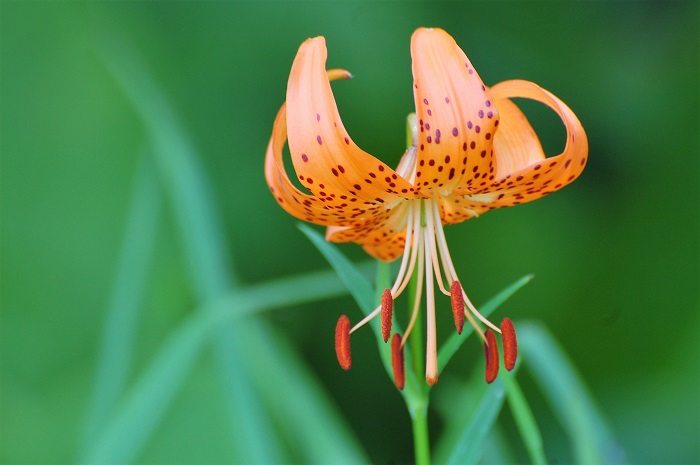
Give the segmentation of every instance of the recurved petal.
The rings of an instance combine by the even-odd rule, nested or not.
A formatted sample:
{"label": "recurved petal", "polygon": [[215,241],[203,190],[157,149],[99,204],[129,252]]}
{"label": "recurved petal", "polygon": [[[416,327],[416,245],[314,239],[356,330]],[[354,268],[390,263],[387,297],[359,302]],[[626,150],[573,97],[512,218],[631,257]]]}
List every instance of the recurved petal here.
{"label": "recurved petal", "polygon": [[[316,37],[305,41],[301,46],[292,65],[287,91],[287,123],[289,144],[293,165],[302,184],[319,197],[330,197],[334,199],[329,203],[388,204],[401,198],[398,194],[404,189],[408,192],[413,187],[387,165],[359,148],[349,137],[340,118],[325,67],[327,54],[324,37]],[[345,196],[342,202],[336,199]]]}
{"label": "recurved petal", "polygon": [[300,219],[322,225],[339,225],[348,224],[348,219],[342,210],[329,209],[319,198],[303,193],[292,184],[287,175],[283,164],[283,147],[286,141],[286,117],[285,104],[280,109],[274,122],[272,135],[268,144],[265,162],[265,174],[268,185],[278,203],[290,214]]}
{"label": "recurved petal", "polygon": [[499,179],[545,159],[545,155],[538,137],[526,117],[513,101],[509,99],[499,99],[495,101],[500,115],[500,123],[494,138],[494,149],[495,179]]}
{"label": "recurved petal", "polygon": [[499,117],[496,107],[479,76],[464,53],[451,36],[441,29],[420,28],[412,36],[411,51],[413,62],[414,96],[419,125],[418,154],[419,161],[414,185],[424,193],[436,190],[444,194],[449,193],[454,187],[472,185],[476,177],[489,172],[493,168],[492,155],[492,143]]}
{"label": "recurved petal", "polygon": [[[553,94],[531,82],[519,80],[501,82],[490,89],[496,105],[507,105],[507,99],[522,97],[541,102],[548,106],[559,115],[566,128],[566,144],[563,152],[556,156],[542,159],[538,161],[530,161],[529,165],[510,173],[506,173],[493,184],[484,188],[475,195],[467,196],[472,201],[483,202],[491,207],[502,207],[514,205],[534,200],[551,193],[574,181],[582,172],[587,161],[588,149],[587,137],[581,123],[571,109]],[[531,136],[521,136],[522,141]],[[499,161],[501,156],[507,155],[495,155]],[[526,127],[520,123],[521,129]]]}

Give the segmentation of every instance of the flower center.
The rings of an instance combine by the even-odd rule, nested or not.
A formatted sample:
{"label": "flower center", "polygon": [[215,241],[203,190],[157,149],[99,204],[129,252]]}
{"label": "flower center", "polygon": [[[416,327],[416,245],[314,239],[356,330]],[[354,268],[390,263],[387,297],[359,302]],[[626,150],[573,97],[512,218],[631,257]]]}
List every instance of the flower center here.
{"label": "flower center", "polygon": [[[439,212],[438,198],[410,200],[407,210],[406,242],[397,277],[392,287],[384,291],[381,305],[350,329],[345,325],[336,330],[336,350],[339,339],[348,355],[343,355],[343,360],[349,359],[349,338],[351,334],[377,316],[381,315],[384,342],[388,341],[390,335],[393,303],[405,290],[415,272],[417,276],[417,285],[411,317],[403,337],[399,336],[400,342],[392,341],[393,365],[397,386],[403,388],[403,348],[413,329],[419,313],[424,289],[425,291],[427,339],[426,344],[426,381],[432,385],[438,381],[437,342],[435,307],[436,283],[438,291],[450,298],[457,332],[461,334],[465,317],[484,341],[487,364],[486,369],[486,378],[489,383],[494,380],[498,371],[498,351],[495,336],[488,329],[484,332],[477,320],[495,332],[503,334],[506,368],[512,369],[517,355],[517,345],[512,323],[506,318],[500,329],[481,314],[472,303],[462,288],[449,252]],[[339,361],[342,355],[339,351]]]}
{"label": "flower center", "polygon": [[[450,297],[455,324],[458,334],[462,332],[465,317],[484,342],[486,362],[486,381],[490,383],[496,379],[499,361],[497,343],[493,332],[502,333],[505,365],[508,370],[513,370],[517,355],[517,342],[514,328],[510,319],[504,318],[500,329],[483,316],[472,303],[461,286],[448,249],[439,210],[440,193],[430,198],[407,200],[405,245],[397,277],[392,287],[384,291],[381,304],[372,312],[351,328],[346,315],[341,316],[336,327],[336,351],[340,365],[347,370],[351,366],[350,345],[350,335],[380,314],[383,340],[387,342],[391,334],[393,303],[404,291],[415,272],[418,280],[410,321],[402,338],[397,332],[392,340],[392,366],[397,387],[402,390],[405,378],[403,348],[413,329],[419,313],[424,287],[425,293],[427,329],[426,350],[426,382],[432,386],[438,379],[437,342],[435,307],[435,283],[442,294]],[[413,112],[408,117],[410,143],[396,170],[399,175],[415,184],[417,165],[418,124],[416,116]],[[491,329],[483,331],[477,320]]]}

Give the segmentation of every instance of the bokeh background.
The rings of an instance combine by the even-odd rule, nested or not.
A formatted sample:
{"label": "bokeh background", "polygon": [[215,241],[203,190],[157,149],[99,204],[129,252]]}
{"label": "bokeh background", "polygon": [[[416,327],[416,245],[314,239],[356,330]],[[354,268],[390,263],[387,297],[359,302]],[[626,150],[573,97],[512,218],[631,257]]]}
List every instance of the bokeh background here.
{"label": "bokeh background", "polygon": [[[699,174],[700,13],[697,2],[240,2],[1,2],[0,9],[1,274],[0,279],[0,463],[71,463],[78,460],[89,436],[89,412],[109,308],[120,305],[115,292],[135,188],[151,155],[152,128],[175,115],[177,131],[161,140],[164,144],[185,142],[197,159],[228,253],[219,257],[243,286],[329,267],[269,194],[261,169],[274,115],[284,99],[289,69],[298,45],[307,37],[325,35],[329,49],[329,66],[350,69],[356,78],[333,86],[347,130],[362,148],[393,164],[404,150],[406,116],[412,109],[409,39],[416,26],[446,28],[463,48],[487,85],[515,77],[533,81],[557,94],[578,114],[590,138],[590,161],[581,178],[560,192],[532,204],[496,211],[447,230],[453,256],[472,301],[482,302],[521,276],[531,273],[537,277],[498,311],[500,316],[542,321],[559,340],[585,380],[630,463],[700,463]],[[339,298],[270,310],[256,317],[287,342],[280,361],[293,351],[328,404],[374,464],[411,462],[410,424],[402,401],[383,372],[370,331],[353,338],[355,366],[349,374],[338,369],[332,345],[334,324],[339,314],[361,315],[350,297]],[[147,264],[125,276],[142,281],[125,389],[127,393],[178,325],[191,316],[203,296],[191,278],[192,259],[183,244],[178,201],[161,181],[144,209],[156,226],[150,247],[134,257]],[[222,463],[240,460],[224,405],[228,396],[213,349],[205,348],[132,460],[138,463]],[[521,380],[541,426],[547,452],[554,464],[571,458],[556,418],[524,373]],[[563,128],[553,113],[536,105],[524,105],[550,156],[563,147]],[[466,345],[447,369],[458,376],[482,360],[476,343]],[[283,383],[276,387],[281,398],[292,403],[302,393]],[[166,109],[162,115],[144,113],[134,99]],[[359,264],[367,260],[357,246],[340,247]],[[123,76],[132,76],[143,93],[130,96]],[[441,417],[432,411],[433,435],[441,434]],[[237,351],[255,366],[256,349]],[[506,436],[513,423],[503,411]]]}

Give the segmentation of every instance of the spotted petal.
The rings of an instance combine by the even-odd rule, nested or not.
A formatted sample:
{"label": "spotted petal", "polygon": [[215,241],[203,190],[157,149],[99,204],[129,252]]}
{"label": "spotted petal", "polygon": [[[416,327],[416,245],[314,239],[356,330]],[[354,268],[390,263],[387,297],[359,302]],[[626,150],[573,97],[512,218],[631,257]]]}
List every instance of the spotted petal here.
{"label": "spotted petal", "polygon": [[[454,194],[465,194],[464,199],[482,206],[482,211],[524,203],[540,198],[557,190],[572,182],[580,175],[586,164],[588,151],[588,143],[586,135],[578,119],[568,106],[554,95],[531,82],[519,80],[513,80],[496,84],[490,91],[496,105],[501,105],[509,99],[521,97],[541,102],[548,106],[559,115],[567,131],[566,144],[563,152],[557,156],[541,159],[539,141],[536,145],[531,135],[525,135],[532,129],[525,120],[503,122],[508,127],[520,127],[520,133],[513,131],[496,134],[496,138],[503,137],[503,142],[494,144],[499,151],[494,153],[496,164],[512,165],[515,171],[506,174],[473,195],[466,190],[458,190]],[[513,149],[519,146],[531,149],[533,153],[526,155],[515,155]],[[501,116],[505,118],[517,116],[515,112],[507,111]],[[515,161],[511,160],[514,156],[519,158]]]}
{"label": "spotted petal", "polygon": [[297,218],[322,225],[341,225],[348,224],[348,217],[341,212],[330,209],[321,202],[314,196],[302,192],[293,185],[289,179],[284,167],[282,150],[286,141],[287,134],[286,127],[286,105],[282,105],[278,113],[273,126],[273,133],[268,144],[265,162],[265,174],[268,185],[278,203],[289,213]]}
{"label": "spotted petal", "polygon": [[466,56],[451,36],[441,29],[420,28],[412,35],[411,52],[413,61],[414,97],[419,124],[418,145],[418,163],[415,184],[424,195],[434,190],[444,194],[451,192],[455,187],[476,185],[481,176],[493,173],[493,138],[498,122],[498,112],[482,81]]}
{"label": "spotted petal", "polygon": [[403,195],[409,194],[413,189],[412,185],[384,163],[360,149],[349,137],[340,118],[325,67],[327,52],[323,36],[305,40],[301,46],[293,63],[287,90],[287,122],[289,145],[293,164],[302,184],[318,197],[326,199],[324,203],[331,208],[341,208],[342,203],[352,208],[365,208],[370,205],[387,207],[400,201]]}
{"label": "spotted petal", "polygon": [[405,233],[407,222],[407,209],[410,205],[406,202],[402,202],[392,209],[385,210],[363,224],[350,227],[339,227],[331,226],[327,228],[326,239],[331,242],[355,242],[362,246],[369,255],[384,261],[392,261],[402,254],[405,243]]}
{"label": "spotted petal", "polygon": [[495,169],[495,179],[499,179],[541,161],[546,158],[538,137],[526,117],[514,102],[509,99],[503,98],[496,101],[500,117],[500,124],[494,138]]}

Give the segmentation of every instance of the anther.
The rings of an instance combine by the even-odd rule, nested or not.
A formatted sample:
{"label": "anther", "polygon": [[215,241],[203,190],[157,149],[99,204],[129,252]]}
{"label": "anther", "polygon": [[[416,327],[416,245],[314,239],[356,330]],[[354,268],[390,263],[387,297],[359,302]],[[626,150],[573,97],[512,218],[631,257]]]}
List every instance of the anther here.
{"label": "anther", "polygon": [[400,390],[403,390],[405,383],[405,374],[404,351],[402,344],[402,338],[397,332],[393,336],[391,345],[392,351],[392,368],[396,387]]}
{"label": "anther", "polygon": [[342,315],[337,322],[335,333],[335,346],[337,358],[341,368],[347,371],[351,368],[352,362],[351,356],[350,335],[350,320],[346,315]]}
{"label": "anther", "polygon": [[512,321],[508,318],[504,318],[501,324],[502,337],[504,356],[505,368],[510,371],[515,367],[518,351],[516,333]]}
{"label": "anther", "polygon": [[485,333],[486,340],[484,347],[486,363],[485,374],[485,379],[487,383],[491,383],[496,379],[499,368],[499,358],[496,338],[493,331],[487,330]]}
{"label": "anther", "polygon": [[381,303],[381,326],[382,334],[384,342],[387,342],[390,336],[392,324],[393,300],[392,294],[390,289],[385,289],[382,296]]}
{"label": "anther", "polygon": [[454,280],[451,285],[451,301],[454,320],[458,335],[461,334],[464,324],[465,304],[461,286],[458,280]]}

